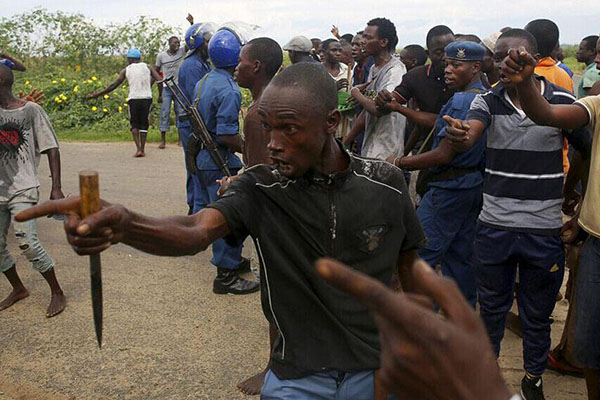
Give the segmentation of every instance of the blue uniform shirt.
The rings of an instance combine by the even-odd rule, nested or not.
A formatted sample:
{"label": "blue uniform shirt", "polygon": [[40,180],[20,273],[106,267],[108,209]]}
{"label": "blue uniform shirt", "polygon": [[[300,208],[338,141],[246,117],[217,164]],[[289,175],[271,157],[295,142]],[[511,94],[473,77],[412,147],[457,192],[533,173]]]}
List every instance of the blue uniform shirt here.
{"label": "blue uniform shirt", "polygon": [[[186,58],[180,66],[178,83],[182,91],[192,105],[196,94],[195,93],[194,89],[196,85],[211,69],[208,63],[203,61],[194,54]],[[187,120],[178,122],[178,126],[182,127],[184,126],[188,127],[192,124]]]}
{"label": "blue uniform shirt", "polygon": [[[453,167],[458,168],[480,167],[481,171],[475,171],[449,180],[430,182],[428,186],[449,189],[467,189],[482,185],[483,181],[483,170],[485,162],[485,150],[486,132],[484,132],[475,145],[465,152],[456,155],[448,165],[431,169],[433,173],[440,173]],[[447,124],[441,117],[447,115],[455,119],[465,120],[472,102],[478,93],[484,93],[488,90],[485,89],[480,81],[479,81],[465,88],[465,91],[455,93],[451,99],[444,105],[440,112],[436,121],[435,130],[435,137],[433,138],[432,149],[438,148],[441,139],[445,137]]]}
{"label": "blue uniform shirt", "polygon": [[[242,95],[231,74],[225,70],[218,68],[210,71],[202,86],[200,98],[198,104],[198,110],[208,131],[215,139],[219,143],[218,136],[239,134],[239,113],[241,106]],[[199,170],[216,170],[220,168],[215,164],[207,150],[202,150],[197,157],[197,165]],[[224,146],[219,146],[219,150],[226,161],[229,169],[238,169],[242,167],[241,161],[234,153]],[[200,82],[198,82],[193,90],[195,95],[198,91]]]}

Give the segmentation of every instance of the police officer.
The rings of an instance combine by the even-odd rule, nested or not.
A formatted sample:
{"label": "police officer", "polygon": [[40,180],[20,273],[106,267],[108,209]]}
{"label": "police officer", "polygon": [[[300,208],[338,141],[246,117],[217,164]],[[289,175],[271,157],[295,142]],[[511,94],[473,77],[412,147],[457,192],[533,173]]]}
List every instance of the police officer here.
{"label": "police officer", "polygon": [[[198,23],[191,26],[187,31],[185,35],[185,41],[189,50],[179,70],[179,85],[182,91],[190,103],[193,104],[195,96],[194,89],[196,85],[211,69],[208,57],[208,43],[214,32],[210,28],[209,24],[202,24]],[[198,177],[187,170],[186,186],[187,202],[189,208],[188,215],[193,213],[194,205],[194,184],[199,185]],[[192,131],[192,126],[187,116],[180,116],[177,121],[177,125],[184,149],[186,148],[188,138]]]}
{"label": "police officer", "polygon": [[[232,77],[238,62],[242,42],[237,34],[231,30],[224,28],[215,33],[208,45],[208,53],[215,68],[196,84],[194,92],[198,100],[198,110],[208,130],[219,146],[219,150],[231,173],[235,175],[242,166],[241,160],[233,153],[242,151],[242,140],[239,134],[239,114],[242,96],[239,88]],[[213,284],[213,292],[217,294],[245,294],[259,291],[259,283],[242,279],[238,273],[241,262],[242,242],[234,245],[220,238],[212,244],[213,256],[211,261],[217,268],[217,275]],[[198,185],[194,185],[194,214],[217,200],[218,180],[224,176],[211,157],[207,149],[200,151],[197,158]]]}
{"label": "police officer", "polygon": [[457,92],[442,108],[436,120],[432,150],[416,156],[388,159],[402,169],[420,169],[431,168],[431,178],[429,188],[416,212],[428,238],[427,245],[419,251],[419,255],[431,265],[441,264],[443,274],[454,279],[473,308],[477,300],[475,274],[471,259],[477,218],[481,207],[485,138],[483,134],[474,147],[463,153],[457,154],[450,147],[445,137],[447,122],[441,117],[448,116],[457,119],[465,119],[475,95],[486,91],[480,79],[481,66],[485,52],[484,46],[471,42],[459,41],[448,44],[445,48],[445,83]]}

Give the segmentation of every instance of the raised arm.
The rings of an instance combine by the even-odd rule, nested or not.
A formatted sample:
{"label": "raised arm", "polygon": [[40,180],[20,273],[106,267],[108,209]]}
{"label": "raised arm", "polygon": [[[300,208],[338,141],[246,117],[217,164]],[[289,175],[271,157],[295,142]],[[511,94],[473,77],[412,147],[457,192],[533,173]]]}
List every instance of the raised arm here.
{"label": "raised arm", "polygon": [[191,216],[175,216],[159,218],[148,217],[131,211],[120,205],[113,205],[103,201],[101,210],[81,220],[78,214],[81,206],[79,196],[58,200],[52,200],[26,210],[14,216],[17,221],[23,221],[47,215],[60,214],[69,214],[65,227],[67,238],[76,253],[81,255],[101,252],[112,245],[120,242],[148,253],[166,256],[178,256],[191,255],[204,250],[215,240],[226,236],[230,233],[230,229],[222,213],[212,208],[207,208]]}
{"label": "raised arm", "polygon": [[105,94],[109,93],[114,90],[119,86],[122,84],[126,77],[126,71],[127,70],[123,69],[117,79],[107,87],[103,90],[99,92],[96,92],[86,95],[86,98],[89,99],[96,98]]}
{"label": "raised arm", "polygon": [[564,129],[575,129],[583,127],[587,125],[589,121],[589,117],[586,111],[583,107],[573,104],[569,105],[552,105],[541,95],[535,84],[533,75],[536,62],[532,55],[527,52],[523,46],[518,49],[511,49],[501,65],[501,71],[515,83],[523,110],[531,120],[540,125],[545,125],[552,126]]}

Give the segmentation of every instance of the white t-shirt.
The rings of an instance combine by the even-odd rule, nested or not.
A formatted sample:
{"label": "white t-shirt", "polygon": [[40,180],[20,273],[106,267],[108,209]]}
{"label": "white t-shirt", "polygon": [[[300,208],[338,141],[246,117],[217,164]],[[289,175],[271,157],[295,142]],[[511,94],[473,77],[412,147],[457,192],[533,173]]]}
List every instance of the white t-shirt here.
{"label": "white t-shirt", "polygon": [[132,63],[126,67],[126,76],[129,86],[128,100],[137,99],[152,99],[151,82],[151,73],[149,68],[146,63],[138,62],[140,63]]}
{"label": "white t-shirt", "polygon": [[41,157],[41,153],[53,148],[58,148],[57,138],[46,113],[37,103],[28,102],[23,106],[17,109],[7,110],[0,108],[0,204],[7,204],[12,201],[37,202],[39,198],[38,191],[39,184],[37,171]]}
{"label": "white t-shirt", "polygon": [[[385,160],[388,157],[392,155],[398,156],[403,154],[404,148],[404,138],[406,122],[406,118],[401,114],[397,112],[392,112],[386,115],[379,117],[374,117],[367,111],[365,125],[365,133],[362,150],[362,155],[366,157],[381,159]],[[370,70],[367,82],[371,82],[366,89],[379,92],[385,89],[391,92],[401,83],[403,75],[406,73],[406,66],[398,59],[393,56],[388,63],[379,68],[374,65]]]}

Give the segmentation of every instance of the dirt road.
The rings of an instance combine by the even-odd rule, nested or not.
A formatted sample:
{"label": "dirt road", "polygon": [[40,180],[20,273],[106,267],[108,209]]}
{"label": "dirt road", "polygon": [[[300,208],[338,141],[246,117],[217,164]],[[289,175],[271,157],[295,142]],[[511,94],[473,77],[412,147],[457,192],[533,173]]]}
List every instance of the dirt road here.
{"label": "dirt road", "polygon": [[[238,297],[212,295],[211,284],[216,271],[209,261],[210,252],[191,257],[165,258],[146,255],[122,245],[115,246],[102,254],[104,285],[104,345],[101,351],[96,346],[92,320],[87,259],[75,255],[66,244],[61,223],[51,219],[42,219],[38,225],[39,236],[57,263],[57,275],[68,298],[67,310],[55,318],[46,319],[44,315],[50,293],[41,276],[33,271],[22,256],[18,256],[18,270],[31,294],[29,298],[0,313],[0,400],[61,400],[65,399],[100,400],[157,400],[236,399],[247,398],[235,390],[236,383],[265,366],[268,354],[268,329],[260,308],[259,294]],[[100,171],[102,197],[109,201],[118,202],[147,214],[157,216],[186,212],[182,150],[174,146],[161,151],[152,144],[145,159],[133,159],[133,144],[103,144],[63,143],[61,149],[63,164],[63,189],[65,193],[77,193],[77,171],[90,168]],[[559,376],[548,371],[545,382],[547,397],[554,400],[582,400],[586,399],[583,379]],[[521,344],[517,337],[507,331],[500,363],[507,379],[516,391],[522,374]],[[558,341],[567,307],[564,301],[557,305],[553,337]],[[47,198],[49,186],[47,162],[43,159],[40,173],[43,198]],[[0,278],[0,298],[10,290],[7,280]],[[256,260],[252,246],[249,242],[244,252]],[[17,255],[15,241],[10,240],[10,250]]]}

